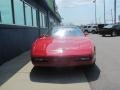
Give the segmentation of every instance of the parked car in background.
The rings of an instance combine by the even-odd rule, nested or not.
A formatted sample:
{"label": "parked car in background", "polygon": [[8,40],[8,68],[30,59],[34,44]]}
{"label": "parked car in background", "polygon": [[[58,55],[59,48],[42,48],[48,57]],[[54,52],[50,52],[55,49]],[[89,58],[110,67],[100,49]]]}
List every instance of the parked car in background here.
{"label": "parked car in background", "polygon": [[97,33],[97,25],[89,25],[85,26],[82,28],[83,32],[93,33],[93,34]]}
{"label": "parked car in background", "polygon": [[97,34],[99,34],[100,30],[101,30],[107,25],[109,24],[98,24],[97,29]]}
{"label": "parked car in background", "polygon": [[67,26],[64,26],[60,27],[55,27],[51,30],[50,30],[46,36],[45,35],[37,39],[34,43],[32,47],[31,58],[32,62],[34,66],[45,67],[70,67],[81,66],[90,65],[94,65],[96,60],[96,50],[94,45],[91,39],[84,34],[79,27]]}
{"label": "parked car in background", "polygon": [[104,27],[104,28],[99,31],[99,33],[103,36],[109,35],[114,36],[120,35],[120,24],[111,24]]}

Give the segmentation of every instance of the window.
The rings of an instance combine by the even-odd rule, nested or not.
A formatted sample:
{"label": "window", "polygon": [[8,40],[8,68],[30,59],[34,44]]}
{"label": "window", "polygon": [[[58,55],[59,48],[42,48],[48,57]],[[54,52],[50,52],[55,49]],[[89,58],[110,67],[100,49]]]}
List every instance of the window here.
{"label": "window", "polygon": [[47,34],[47,35],[55,37],[61,37],[59,38],[66,37],[70,37],[68,36],[72,37],[70,36],[75,37],[84,36],[83,32],[81,31],[82,30],[77,27],[55,27],[51,30],[50,29],[48,33]]}
{"label": "window", "polygon": [[120,30],[120,25],[118,24],[117,24],[112,27],[115,29]]}
{"label": "window", "polygon": [[39,12],[40,22],[40,27],[42,28],[46,28],[47,24],[46,26],[47,23],[46,20],[47,16],[42,12]]}
{"label": "window", "polygon": [[93,28],[97,28],[97,26],[93,26]]}
{"label": "window", "polygon": [[47,17],[44,13],[43,15],[43,27],[46,28],[46,17]]}
{"label": "window", "polygon": [[42,15],[42,14],[43,13],[39,12],[40,23],[40,27],[43,27],[43,23],[42,18],[43,20]]}
{"label": "window", "polygon": [[111,28],[115,25],[112,24],[110,24],[104,27],[105,28]]}
{"label": "window", "polygon": [[32,8],[33,14],[33,26],[37,27],[35,26],[37,26],[37,22],[36,13],[36,9]]}
{"label": "window", "polygon": [[24,25],[24,15],[23,6],[23,2],[20,0],[14,0],[14,4],[15,18],[15,24],[22,25]]}
{"label": "window", "polygon": [[2,23],[5,24],[13,24],[12,13],[11,0],[0,0],[0,15],[1,13],[0,18]]}
{"label": "window", "polygon": [[45,16],[46,15],[42,14],[43,22],[43,28],[45,28]]}
{"label": "window", "polygon": [[91,28],[91,26],[88,26],[88,28]]}
{"label": "window", "polygon": [[29,5],[25,4],[25,9],[26,21],[26,25],[31,26],[32,26],[32,18],[31,11],[31,7]]}

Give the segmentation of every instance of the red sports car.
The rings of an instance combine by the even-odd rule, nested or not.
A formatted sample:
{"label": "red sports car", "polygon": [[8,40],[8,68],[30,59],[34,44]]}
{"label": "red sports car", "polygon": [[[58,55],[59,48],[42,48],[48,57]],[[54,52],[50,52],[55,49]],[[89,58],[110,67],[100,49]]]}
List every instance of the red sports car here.
{"label": "red sports car", "polygon": [[31,59],[34,66],[45,67],[72,67],[79,66],[90,65],[94,65],[96,60],[96,54],[95,47],[93,43],[90,38],[85,35],[81,30],[79,27],[73,26],[58,26],[60,27],[55,27],[46,34],[48,35],[44,35],[36,40],[33,44],[31,54]]}

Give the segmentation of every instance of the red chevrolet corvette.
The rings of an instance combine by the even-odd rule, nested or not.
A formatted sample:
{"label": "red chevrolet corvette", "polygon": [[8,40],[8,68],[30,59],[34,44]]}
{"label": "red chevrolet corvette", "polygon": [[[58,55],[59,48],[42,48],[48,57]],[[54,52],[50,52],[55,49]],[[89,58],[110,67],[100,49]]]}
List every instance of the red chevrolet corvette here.
{"label": "red chevrolet corvette", "polygon": [[31,59],[34,66],[47,67],[72,67],[79,66],[90,65],[94,65],[96,60],[96,54],[95,47],[93,43],[90,38],[85,35],[81,30],[79,27],[73,26],[58,26],[60,27],[55,27],[51,30],[48,32],[46,36],[45,35],[37,39],[33,44],[31,54]]}

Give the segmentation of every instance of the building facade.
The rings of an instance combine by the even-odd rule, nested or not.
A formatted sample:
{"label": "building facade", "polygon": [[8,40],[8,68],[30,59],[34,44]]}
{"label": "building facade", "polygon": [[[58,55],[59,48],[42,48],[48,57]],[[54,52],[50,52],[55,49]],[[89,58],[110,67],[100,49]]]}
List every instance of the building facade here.
{"label": "building facade", "polygon": [[42,34],[46,33],[49,29],[50,28],[55,24],[60,24],[61,20],[61,18],[56,8],[55,0],[0,0],[0,64],[1,64],[6,61],[7,61],[16,56],[20,54],[25,51],[29,50],[31,47],[31,45],[36,38],[41,34]]}

